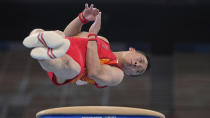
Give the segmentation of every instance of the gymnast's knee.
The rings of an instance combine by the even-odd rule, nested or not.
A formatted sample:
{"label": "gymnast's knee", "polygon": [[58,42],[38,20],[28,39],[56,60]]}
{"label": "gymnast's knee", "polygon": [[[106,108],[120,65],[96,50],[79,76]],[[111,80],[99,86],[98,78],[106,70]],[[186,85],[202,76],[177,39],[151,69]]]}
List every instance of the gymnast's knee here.
{"label": "gymnast's knee", "polygon": [[55,30],[54,32],[63,37],[64,39],[65,37],[65,36],[64,32],[63,32],[59,30]]}
{"label": "gymnast's knee", "polygon": [[[77,36],[88,37],[89,32],[83,31],[79,33],[78,32]],[[97,36],[100,38],[104,40],[109,40],[107,38],[102,36]]]}

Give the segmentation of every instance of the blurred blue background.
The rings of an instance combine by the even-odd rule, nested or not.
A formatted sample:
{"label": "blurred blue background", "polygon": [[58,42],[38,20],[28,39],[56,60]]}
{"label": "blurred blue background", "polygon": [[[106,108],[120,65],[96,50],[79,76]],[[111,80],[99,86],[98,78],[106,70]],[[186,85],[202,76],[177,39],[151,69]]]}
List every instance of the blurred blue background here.
{"label": "blurred blue background", "polygon": [[[159,111],[165,114],[167,118],[198,118],[210,117],[210,95],[208,94],[210,90],[210,42],[209,38],[210,24],[210,1],[206,0],[110,0],[20,0],[0,0],[0,27],[1,37],[0,48],[0,118],[33,118],[37,112],[41,110],[54,107],[95,105],[124,106],[144,108]],[[109,39],[113,51],[126,50],[130,47],[134,47],[145,52],[150,54],[152,69],[140,78],[126,78],[119,86],[102,89],[98,89],[93,86],[83,86],[69,85],[58,87],[53,85],[48,78],[46,73],[42,70],[38,63],[29,56],[30,50],[23,47],[22,42],[32,29],[37,28],[42,28],[46,30],[61,30],[83,10],[85,2],[93,4],[102,11],[102,28],[99,34]],[[84,26],[84,30],[87,30],[91,23]]]}

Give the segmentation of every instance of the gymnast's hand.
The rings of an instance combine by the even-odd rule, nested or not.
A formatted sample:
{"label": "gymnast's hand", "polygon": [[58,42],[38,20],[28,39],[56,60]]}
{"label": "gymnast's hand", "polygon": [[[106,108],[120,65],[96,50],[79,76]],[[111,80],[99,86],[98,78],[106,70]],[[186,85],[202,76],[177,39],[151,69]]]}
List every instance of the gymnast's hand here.
{"label": "gymnast's hand", "polygon": [[97,35],[101,27],[101,12],[99,12],[99,13],[96,17],[95,21],[94,22],[89,29],[89,33],[92,34],[96,34]]}
{"label": "gymnast's hand", "polygon": [[86,20],[87,19],[89,21],[95,21],[96,17],[99,13],[99,11],[96,7],[95,9],[93,4],[90,5],[90,8],[86,2],[85,6],[85,10],[84,8],[83,14]]}

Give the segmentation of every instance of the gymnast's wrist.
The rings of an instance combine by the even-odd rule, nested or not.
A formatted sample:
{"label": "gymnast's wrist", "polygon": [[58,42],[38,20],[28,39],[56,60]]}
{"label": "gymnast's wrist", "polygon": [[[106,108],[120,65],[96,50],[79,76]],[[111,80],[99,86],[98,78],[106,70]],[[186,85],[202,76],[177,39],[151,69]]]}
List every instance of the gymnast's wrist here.
{"label": "gymnast's wrist", "polygon": [[81,23],[83,24],[87,24],[89,21],[84,17],[84,13],[82,12],[80,13],[79,13],[78,17]]}
{"label": "gymnast's wrist", "polygon": [[89,33],[91,34],[88,34],[88,41],[97,41],[97,35],[93,33]]}

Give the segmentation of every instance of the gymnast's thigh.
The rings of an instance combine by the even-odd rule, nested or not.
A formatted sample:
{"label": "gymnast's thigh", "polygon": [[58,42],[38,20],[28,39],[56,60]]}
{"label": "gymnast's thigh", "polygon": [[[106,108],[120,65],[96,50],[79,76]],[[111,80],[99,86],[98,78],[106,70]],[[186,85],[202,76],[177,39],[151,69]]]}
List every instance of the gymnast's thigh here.
{"label": "gymnast's thigh", "polygon": [[67,55],[65,55],[61,57],[63,62],[60,63],[62,63],[62,67],[60,67],[60,69],[54,72],[58,79],[59,82],[59,80],[61,81],[65,81],[69,79],[73,79],[75,77],[80,73],[81,69],[81,68],[80,64],[69,55],[65,54]]}

